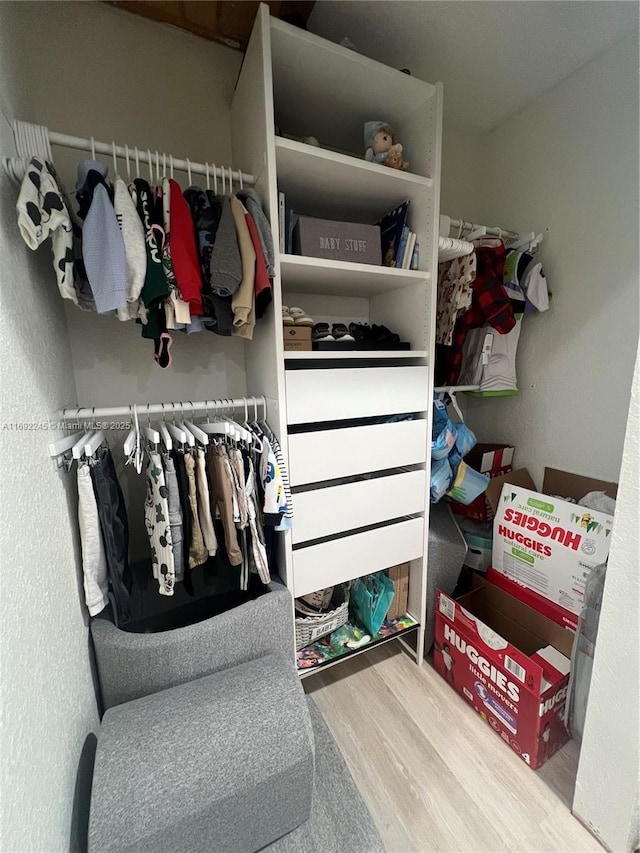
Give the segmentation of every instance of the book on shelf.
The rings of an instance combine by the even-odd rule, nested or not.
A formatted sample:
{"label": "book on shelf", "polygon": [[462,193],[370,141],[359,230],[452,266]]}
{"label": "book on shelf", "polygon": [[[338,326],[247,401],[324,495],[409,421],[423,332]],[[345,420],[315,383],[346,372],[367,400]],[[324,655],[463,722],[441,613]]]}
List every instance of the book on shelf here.
{"label": "book on shelf", "polygon": [[409,199],[391,210],[376,223],[380,228],[381,240],[381,244],[382,264],[389,267],[398,267],[398,251],[403,234],[403,230],[407,225],[407,220],[410,203]]}
{"label": "book on shelf", "polygon": [[403,259],[402,266],[403,269],[410,269],[410,266],[413,255],[415,245],[416,241],[416,236],[415,232],[410,232],[409,235],[406,248]]}
{"label": "book on shelf", "polygon": [[402,234],[395,260],[395,267],[399,269],[403,268],[403,263],[405,255],[410,234],[411,233],[408,226],[404,226]]}
{"label": "book on shelf", "polygon": [[416,240],[412,256],[410,268],[412,270],[419,270],[419,244]]}
{"label": "book on shelf", "polygon": [[285,219],[285,195],[283,192],[279,192],[278,198],[279,198],[278,216],[279,232],[279,250],[281,254],[285,253],[286,242]]}

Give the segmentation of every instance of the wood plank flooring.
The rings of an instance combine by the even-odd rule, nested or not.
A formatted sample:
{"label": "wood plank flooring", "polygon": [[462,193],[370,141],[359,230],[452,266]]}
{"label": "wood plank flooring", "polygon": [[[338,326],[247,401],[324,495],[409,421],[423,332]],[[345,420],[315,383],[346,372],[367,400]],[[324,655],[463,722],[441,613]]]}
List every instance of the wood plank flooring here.
{"label": "wood plank flooring", "polygon": [[304,686],[322,712],[365,799],[389,853],[441,853],[494,853],[498,851],[573,853],[602,853],[602,847],[570,813],[578,756],[577,747],[572,741],[537,772],[528,768],[426,662],[420,669],[397,643],[390,643],[304,680]]}

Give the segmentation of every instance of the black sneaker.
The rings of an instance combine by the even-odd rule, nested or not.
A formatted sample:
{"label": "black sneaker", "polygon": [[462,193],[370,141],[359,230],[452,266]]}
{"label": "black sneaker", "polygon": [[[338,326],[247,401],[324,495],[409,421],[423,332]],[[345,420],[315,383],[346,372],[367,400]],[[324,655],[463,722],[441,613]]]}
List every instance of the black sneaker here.
{"label": "black sneaker", "polygon": [[349,332],[355,341],[360,342],[371,340],[371,329],[368,324],[354,323],[350,323],[349,328]]}
{"label": "black sneaker", "polygon": [[334,323],[332,327],[332,333],[336,341],[351,342],[355,342],[355,338],[349,333],[349,329],[347,327],[344,323]]}
{"label": "black sneaker", "polygon": [[373,324],[371,330],[372,337],[370,339],[378,343],[396,343],[400,342],[400,336],[396,333],[390,331],[386,326]]}
{"label": "black sneaker", "polygon": [[331,333],[330,327],[328,323],[322,322],[323,323],[318,323],[313,326],[312,335],[312,342],[329,341],[335,341],[334,337]]}

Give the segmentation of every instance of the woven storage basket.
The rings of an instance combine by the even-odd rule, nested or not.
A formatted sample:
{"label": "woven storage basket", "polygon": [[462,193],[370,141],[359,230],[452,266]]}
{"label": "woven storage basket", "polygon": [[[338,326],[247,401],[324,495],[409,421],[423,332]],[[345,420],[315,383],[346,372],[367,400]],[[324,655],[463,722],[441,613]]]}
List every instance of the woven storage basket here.
{"label": "woven storage basket", "polygon": [[296,616],[295,623],[296,648],[299,649],[336,630],[347,622],[348,617],[349,597],[347,589],[341,585],[337,585],[332,596],[330,610],[317,616],[303,617]]}

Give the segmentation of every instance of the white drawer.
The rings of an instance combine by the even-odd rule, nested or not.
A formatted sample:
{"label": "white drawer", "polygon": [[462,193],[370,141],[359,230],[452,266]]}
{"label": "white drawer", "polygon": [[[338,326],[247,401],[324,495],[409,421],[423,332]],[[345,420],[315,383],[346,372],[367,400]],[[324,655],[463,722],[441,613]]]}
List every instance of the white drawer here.
{"label": "white drawer", "polygon": [[289,473],[291,484],[296,486],[424,462],[427,456],[427,421],[421,419],[394,423],[309,432],[290,435],[288,439],[289,459]]}
{"label": "white drawer", "polygon": [[296,597],[404,562],[421,557],[423,552],[424,518],[416,518],[304,548],[293,550],[293,589]]}
{"label": "white drawer", "polygon": [[285,371],[288,424],[295,424],[421,411],[429,409],[428,393],[427,368],[418,366],[391,367],[295,370]]}
{"label": "white drawer", "polygon": [[352,483],[297,493],[294,498],[294,517],[291,541],[296,544],[392,519],[425,511],[426,475],[424,470],[420,470],[364,480]]}

